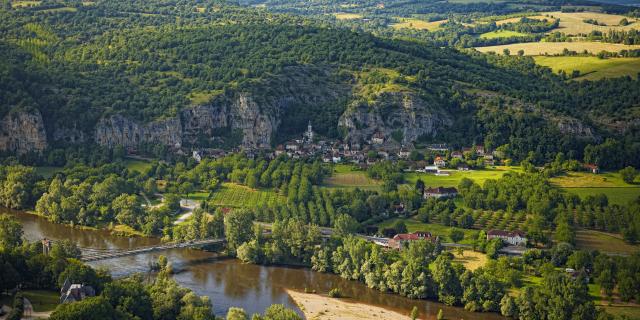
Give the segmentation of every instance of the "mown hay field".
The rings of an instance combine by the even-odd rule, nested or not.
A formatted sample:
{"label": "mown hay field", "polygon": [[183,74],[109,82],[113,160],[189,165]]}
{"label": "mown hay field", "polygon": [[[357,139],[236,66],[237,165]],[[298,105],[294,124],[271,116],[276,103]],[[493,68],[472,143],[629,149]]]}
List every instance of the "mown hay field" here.
{"label": "mown hay field", "polygon": [[518,43],[503,45],[480,47],[476,47],[475,49],[483,53],[492,52],[503,54],[503,49],[509,49],[511,55],[515,55],[519,50],[523,50],[525,55],[532,56],[536,56],[548,54],[553,55],[558,54],[562,54],[565,48],[571,51],[582,52],[585,50],[590,53],[597,53],[602,51],[617,52],[624,50],[640,49],[640,45],[629,45],[594,42],[528,42],[526,43]]}
{"label": "mown hay field", "polygon": [[[559,27],[550,32],[561,32],[570,35],[587,34],[595,30],[606,32],[610,30],[621,30],[640,29],[640,22],[636,19],[620,15],[592,12],[547,12],[542,14],[561,19],[560,20]],[[606,24],[606,26],[601,26],[583,22],[587,19],[591,19],[596,20],[600,23]],[[629,25],[625,26],[618,25],[623,18],[626,18],[630,23]]]}
{"label": "mown hay field", "polygon": [[335,13],[334,16],[339,20],[350,20],[361,19],[363,15],[351,13]]}
{"label": "mown hay field", "polygon": [[534,58],[537,64],[549,67],[556,73],[563,71],[570,75],[575,70],[580,71],[580,76],[572,80],[597,80],[605,78],[611,78],[627,76],[637,78],[640,71],[640,58],[615,58],[601,59],[597,57],[583,57],[561,56],[555,57],[539,56]]}
{"label": "mown hay field", "polygon": [[484,33],[480,35],[480,38],[487,39],[503,38],[512,37],[523,37],[528,35],[529,34],[508,30],[497,30],[490,32]]}

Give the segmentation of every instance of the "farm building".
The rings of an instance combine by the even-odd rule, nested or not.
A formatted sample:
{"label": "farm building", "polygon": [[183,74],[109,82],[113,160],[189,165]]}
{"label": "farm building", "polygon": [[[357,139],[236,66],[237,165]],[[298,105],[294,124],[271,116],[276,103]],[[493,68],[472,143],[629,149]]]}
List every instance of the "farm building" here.
{"label": "farm building", "polygon": [[456,188],[452,187],[443,187],[431,188],[431,187],[425,189],[423,195],[424,198],[451,198],[457,196],[458,192]]}
{"label": "farm building", "polygon": [[393,238],[388,241],[388,247],[400,250],[411,241],[424,240],[430,241],[434,242],[438,240],[438,237],[434,237],[430,232],[416,231],[417,232],[402,234],[396,234]]}
{"label": "farm building", "polygon": [[490,230],[487,234],[487,239],[490,240],[496,238],[502,239],[504,241],[509,244],[514,245],[522,246],[526,245],[527,241],[526,234],[521,231]]}

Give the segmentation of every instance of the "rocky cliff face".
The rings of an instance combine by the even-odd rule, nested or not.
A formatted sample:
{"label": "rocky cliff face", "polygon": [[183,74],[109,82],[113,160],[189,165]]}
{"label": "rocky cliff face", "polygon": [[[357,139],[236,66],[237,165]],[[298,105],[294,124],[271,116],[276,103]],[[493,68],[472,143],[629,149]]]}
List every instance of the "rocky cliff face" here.
{"label": "rocky cliff face", "polygon": [[195,145],[203,138],[208,139],[212,138],[216,129],[241,130],[243,135],[242,146],[249,148],[265,148],[270,147],[272,133],[279,124],[275,110],[283,106],[260,106],[247,94],[239,94],[233,99],[223,98],[216,100],[210,104],[193,107],[182,110],[178,116],[145,124],[141,124],[119,115],[112,116],[101,120],[96,127],[95,136],[96,143],[110,147],[121,145],[127,147],[134,147],[142,143],[157,143],[172,147],[178,147],[184,145]]}
{"label": "rocky cliff face", "polygon": [[18,112],[10,113],[0,120],[0,150],[11,152],[18,154],[24,154],[28,152],[42,152],[47,146],[47,137],[42,117],[38,110],[31,112]]}
{"label": "rocky cliff face", "polygon": [[452,123],[451,117],[437,108],[430,106],[423,100],[411,93],[384,93],[372,104],[363,104],[353,105],[344,113],[339,122],[339,126],[346,130],[348,142],[360,142],[369,141],[377,133],[382,134],[385,141],[390,141],[393,134],[398,131],[402,133],[402,139],[401,143],[405,144],[413,142],[422,136],[433,136],[440,130],[447,129]]}

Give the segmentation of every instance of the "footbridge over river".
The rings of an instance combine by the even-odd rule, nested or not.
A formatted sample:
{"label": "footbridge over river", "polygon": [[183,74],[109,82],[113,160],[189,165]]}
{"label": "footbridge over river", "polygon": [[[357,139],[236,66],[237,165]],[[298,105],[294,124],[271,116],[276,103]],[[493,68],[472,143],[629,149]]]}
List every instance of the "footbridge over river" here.
{"label": "footbridge over river", "polygon": [[[94,248],[87,248],[79,247],[81,254],[80,260],[84,262],[90,262],[135,255],[180,248],[185,248],[198,247],[217,244],[222,244],[226,242],[226,238],[218,238],[216,239],[208,239],[180,242],[174,242],[155,245],[153,246],[139,247],[126,250],[118,249]],[[50,243],[54,241],[43,239],[43,244],[47,241]]]}

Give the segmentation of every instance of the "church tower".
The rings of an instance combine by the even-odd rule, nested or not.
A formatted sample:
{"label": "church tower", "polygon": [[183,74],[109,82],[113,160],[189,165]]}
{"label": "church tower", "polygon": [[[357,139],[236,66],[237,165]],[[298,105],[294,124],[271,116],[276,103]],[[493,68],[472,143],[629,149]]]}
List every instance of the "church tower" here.
{"label": "church tower", "polygon": [[305,136],[306,140],[310,143],[313,142],[313,136],[314,134],[312,128],[311,122],[309,120],[308,125],[308,127],[306,133],[305,131]]}

